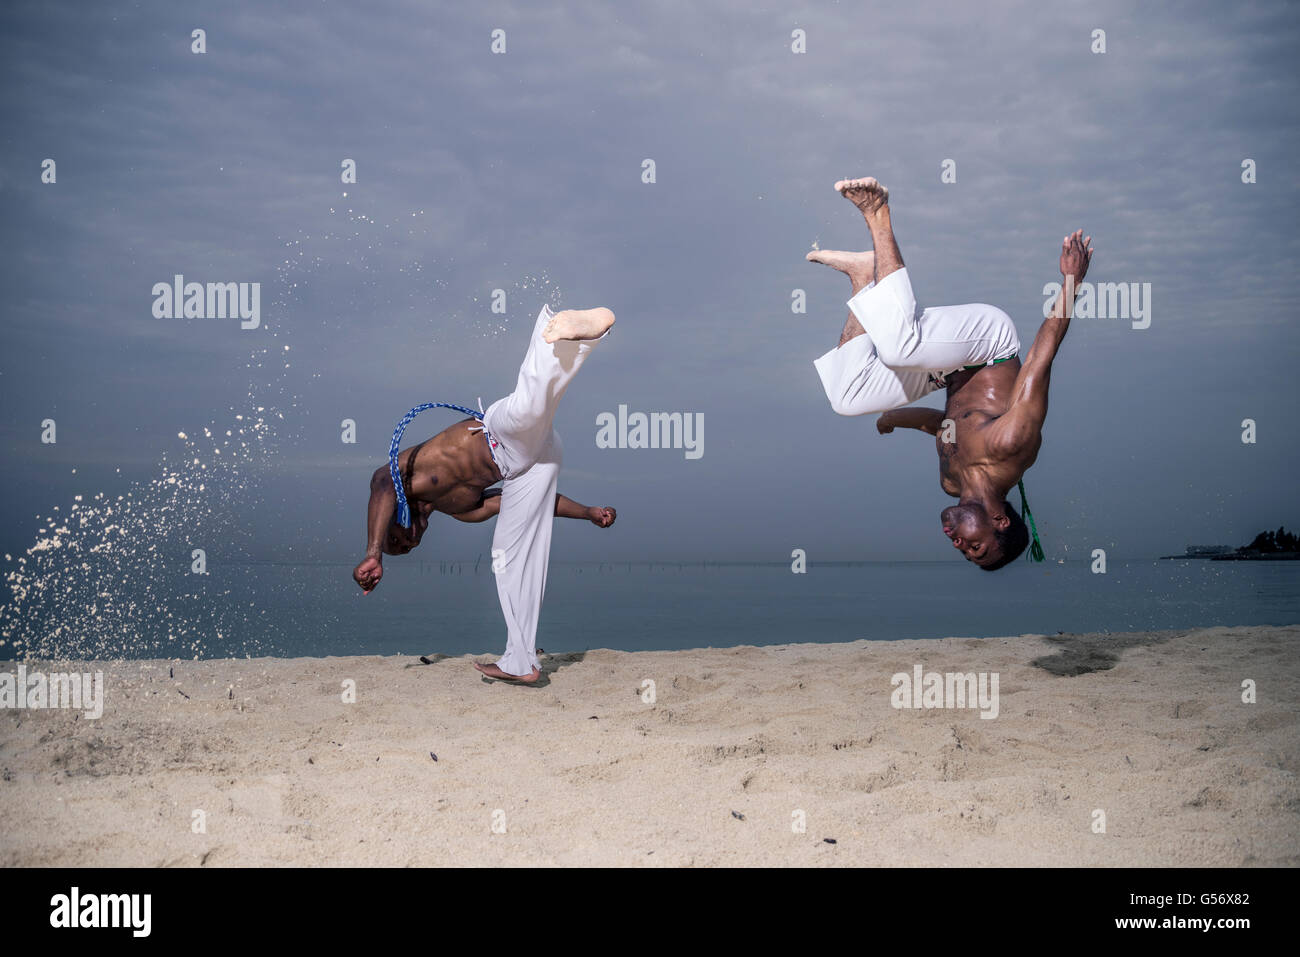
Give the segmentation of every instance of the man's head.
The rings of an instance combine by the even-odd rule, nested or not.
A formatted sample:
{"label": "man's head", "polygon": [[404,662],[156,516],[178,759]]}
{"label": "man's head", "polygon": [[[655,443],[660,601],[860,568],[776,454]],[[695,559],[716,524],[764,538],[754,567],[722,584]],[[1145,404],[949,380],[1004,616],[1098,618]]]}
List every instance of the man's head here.
{"label": "man's head", "polygon": [[428,511],[420,507],[421,503],[417,503],[413,508],[412,527],[408,529],[398,524],[395,517],[389,524],[383,546],[383,553],[390,555],[405,555],[418,546],[428,525]]}
{"label": "man's head", "polygon": [[997,511],[991,513],[981,503],[968,502],[948,507],[940,514],[944,533],[967,559],[987,571],[996,571],[1020,556],[1028,545],[1030,537],[1027,526],[1012,508],[1009,502],[1003,501]]}

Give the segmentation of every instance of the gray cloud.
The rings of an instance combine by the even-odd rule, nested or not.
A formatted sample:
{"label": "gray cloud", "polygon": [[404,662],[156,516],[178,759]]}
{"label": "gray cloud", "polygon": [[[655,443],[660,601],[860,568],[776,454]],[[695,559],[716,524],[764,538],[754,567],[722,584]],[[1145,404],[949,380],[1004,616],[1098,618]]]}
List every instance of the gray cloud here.
{"label": "gray cloud", "polygon": [[[569,494],[621,507],[618,536],[565,540],[570,556],[776,558],[801,545],[815,558],[946,559],[933,448],[918,436],[877,437],[869,421],[839,419],[828,410],[810,361],[836,341],[848,284],[801,259],[811,243],[864,246],[865,230],[829,187],[837,177],[873,173],[892,186],[901,247],[926,302],[992,300],[1010,311],[1027,343],[1036,331],[1061,234],[1083,225],[1099,247],[1093,279],[1152,282],[1156,312],[1150,329],[1078,319],[1059,359],[1044,451],[1027,480],[1050,549],[1108,546],[1117,557],[1162,554],[1192,542],[1236,542],[1293,514],[1297,337],[1289,292],[1296,259],[1296,12],[1285,4],[1152,6],[921,3],[875,11],[861,5],[673,4],[587,8],[495,3],[437,9],[414,2],[357,6],[231,4],[184,12],[169,4],[8,4],[0,18],[5,93],[0,151],[7,305],[0,333],[1,441],[10,469],[4,515],[6,549],[26,547],[35,511],[145,475],[175,439],[255,396],[285,413],[275,459],[249,501],[266,553],[305,536],[320,555],[349,557],[359,547],[365,465],[382,461],[393,421],[419,400],[490,401],[508,389],[540,301],[614,306],[619,329],[567,397],[558,424],[566,439]],[[178,271],[193,279],[262,281],[265,329],[151,319],[149,287]],[[617,407],[704,412],[707,455],[596,450],[594,417]],[[60,420],[60,445],[40,446],[37,425],[48,414]],[[344,416],[359,421],[361,446],[342,446],[336,427]],[[1260,421],[1260,445],[1238,441],[1243,417]],[[359,162],[357,187],[339,184],[342,157]],[[58,185],[38,183],[43,157],[58,159]],[[188,53],[192,27],[208,30],[208,54]],[[507,29],[508,54],[487,52],[492,28]],[[507,289],[509,314],[490,314],[491,289]],[[1259,184],[1240,184],[1242,158],[1259,162]],[[808,315],[789,313],[794,287],[808,290]],[[957,160],[958,184],[939,183],[942,159]],[[1108,53],[1089,53],[1089,32],[1106,29]],[[808,54],[789,52],[793,28],[807,30]],[[657,161],[658,183],[639,182],[644,158]]]}

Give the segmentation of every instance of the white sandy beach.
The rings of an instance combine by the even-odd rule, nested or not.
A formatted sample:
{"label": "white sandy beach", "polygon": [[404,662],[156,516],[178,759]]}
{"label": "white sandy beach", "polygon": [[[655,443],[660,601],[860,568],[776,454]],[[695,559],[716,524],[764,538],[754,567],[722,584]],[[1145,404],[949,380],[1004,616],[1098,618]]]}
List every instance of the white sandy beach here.
{"label": "white sandy beach", "polygon": [[[127,662],[75,666],[27,663],[28,670],[105,672],[105,708],[97,721],[60,709],[0,711],[0,862],[4,865],[1096,865],[1294,865],[1300,862],[1300,667],[1295,660],[1300,626],[1134,634],[818,644],[632,653],[603,650],[544,657],[544,683],[532,688],[486,682],[460,657],[433,661],[377,657]],[[924,670],[999,675],[998,716],[984,720],[977,709],[894,709],[890,676]],[[1257,682],[1257,704],[1241,701],[1245,679]],[[343,681],[356,682],[356,703],[343,703]],[[643,701],[645,679],[654,681],[655,703]]]}

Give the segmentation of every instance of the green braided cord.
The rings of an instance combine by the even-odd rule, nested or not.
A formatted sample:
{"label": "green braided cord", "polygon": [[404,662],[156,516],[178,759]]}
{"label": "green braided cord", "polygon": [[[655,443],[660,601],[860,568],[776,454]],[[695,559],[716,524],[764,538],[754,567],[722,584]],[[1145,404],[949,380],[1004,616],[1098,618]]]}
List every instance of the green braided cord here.
{"label": "green braided cord", "polygon": [[1033,562],[1042,562],[1046,557],[1039,537],[1034,519],[1027,503],[1023,480],[1019,480],[1018,487],[1022,502],[1021,515],[1022,519],[1027,521],[1032,533],[1032,544],[1026,555],[1026,559]]}

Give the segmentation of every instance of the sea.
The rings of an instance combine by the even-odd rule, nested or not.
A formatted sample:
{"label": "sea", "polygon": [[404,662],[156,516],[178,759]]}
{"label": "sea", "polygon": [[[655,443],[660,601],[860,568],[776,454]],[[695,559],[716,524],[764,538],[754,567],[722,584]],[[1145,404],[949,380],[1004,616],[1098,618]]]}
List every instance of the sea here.
{"label": "sea", "polygon": [[[1300,624],[1300,562],[1219,562],[1203,560],[1110,561],[1102,574],[1089,562],[1018,564],[992,574],[959,562],[873,562],[811,563],[800,573],[792,565],[695,561],[633,562],[551,562],[537,645],[551,653],[607,648],[631,651],[826,642],[1185,629],[1221,626]],[[506,637],[488,558],[471,561],[388,560],[379,588],[365,596],[351,579],[351,564],[252,563],[210,566],[203,587],[244,615],[224,615],[219,634],[205,635],[196,647],[175,649],[181,657],[500,654]],[[124,656],[166,657],[171,654],[164,635],[139,635],[123,643]]]}
{"label": "sea", "polygon": [[[960,561],[809,563],[801,573],[790,563],[688,561],[551,562],[537,645],[551,654],[601,648],[635,651],[776,644],[1118,632],[1300,623],[1300,562],[1153,560],[1109,561],[1103,574],[1090,562],[1019,563],[992,574]],[[44,589],[61,601],[29,601],[4,623],[7,637],[0,658],[181,658],[500,654],[506,637],[488,557],[473,560],[451,562],[390,557],[380,586],[367,596],[351,580],[352,563],[209,562],[205,574],[164,579],[156,569],[147,586],[118,582],[130,601],[114,600],[101,584],[91,586],[100,598],[71,597],[63,586]]]}

